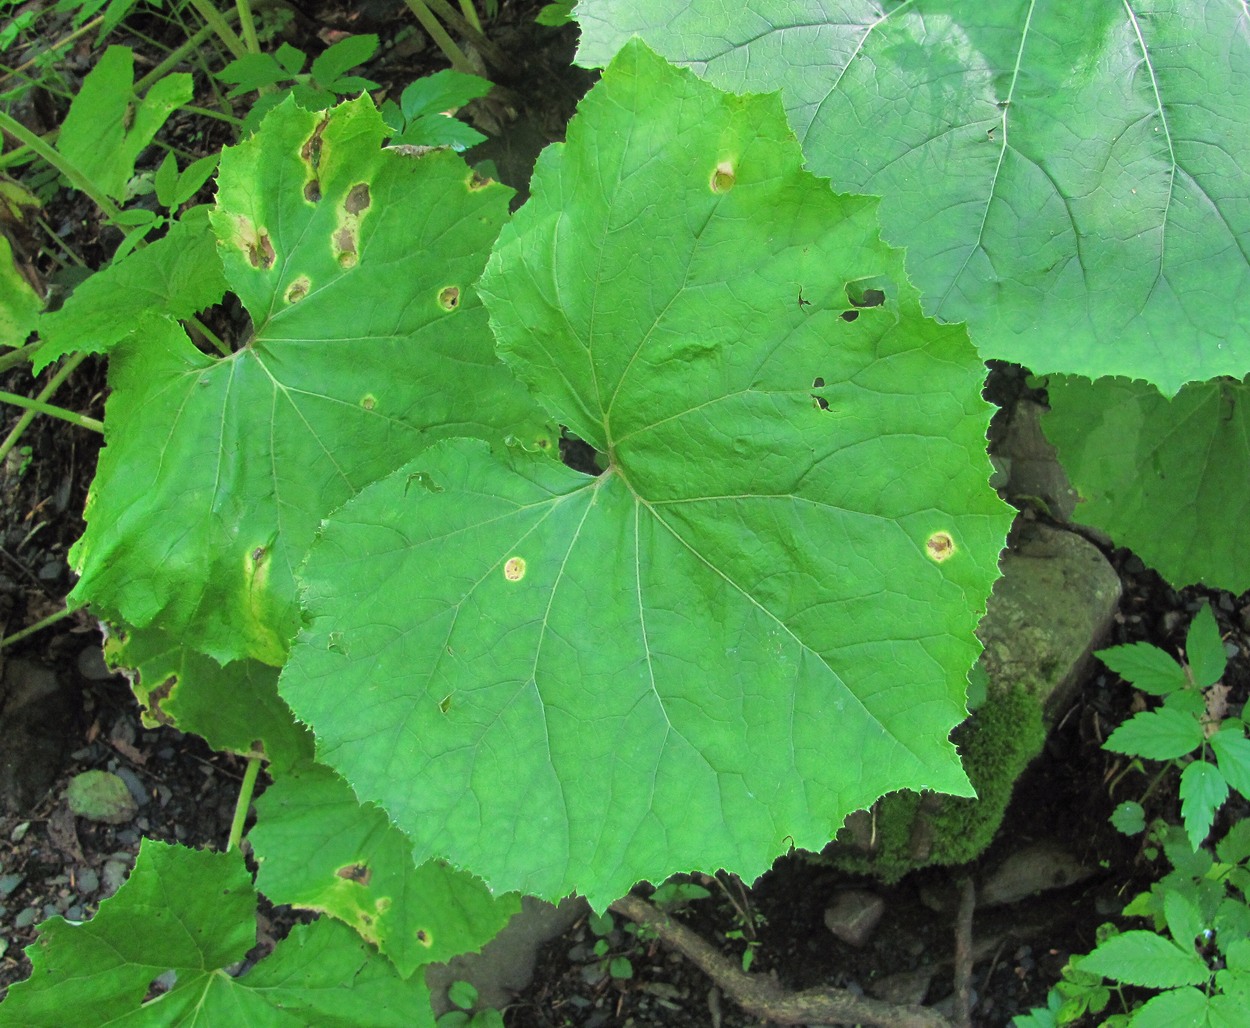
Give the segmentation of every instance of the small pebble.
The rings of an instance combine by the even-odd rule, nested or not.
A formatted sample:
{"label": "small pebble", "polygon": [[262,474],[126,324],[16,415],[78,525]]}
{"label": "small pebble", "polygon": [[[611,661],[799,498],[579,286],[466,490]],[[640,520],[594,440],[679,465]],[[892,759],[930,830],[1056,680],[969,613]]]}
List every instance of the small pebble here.
{"label": "small pebble", "polygon": [[64,912],[64,916],[67,921],[80,922],[86,920],[84,909],[80,904],[73,904]]}
{"label": "small pebble", "polygon": [[14,926],[19,929],[28,927],[34,924],[39,915],[36,908],[30,907],[21,911],[14,919]]}
{"label": "small pebble", "polygon": [[94,869],[85,869],[77,875],[77,887],[80,894],[85,895],[89,895],[97,891],[100,885],[99,876]]}
{"label": "small pebble", "polygon": [[114,860],[110,860],[105,863],[102,872],[103,887],[102,891],[104,896],[112,896],[124,881],[129,870],[129,864]]}
{"label": "small pebble", "polygon": [[8,874],[0,875],[0,896],[7,896],[13,893],[17,887],[21,884],[24,879],[24,875],[13,873],[15,874]]}
{"label": "small pebble", "polygon": [[13,828],[10,837],[11,842],[16,843],[20,843],[24,838],[30,827],[30,822],[21,822]]}
{"label": "small pebble", "polygon": [[46,920],[57,915],[61,912],[55,903],[48,903],[43,906],[42,913],[42,919]]}
{"label": "small pebble", "polygon": [[122,767],[117,769],[116,774],[126,785],[137,805],[141,807],[147,804],[149,799],[146,788],[135,772],[128,768]]}
{"label": "small pebble", "polygon": [[125,846],[137,846],[139,842],[139,832],[132,828],[127,828],[116,832],[115,841],[119,844]]}

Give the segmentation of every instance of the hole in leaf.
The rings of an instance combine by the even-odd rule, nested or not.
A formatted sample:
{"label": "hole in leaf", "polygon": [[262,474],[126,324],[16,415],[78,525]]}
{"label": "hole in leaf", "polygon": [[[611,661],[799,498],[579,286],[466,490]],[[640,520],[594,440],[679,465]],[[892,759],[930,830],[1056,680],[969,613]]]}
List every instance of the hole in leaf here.
{"label": "hole in leaf", "polygon": [[853,309],[844,311],[840,316],[844,321],[851,322],[855,321],[859,316],[859,312]]}
{"label": "hole in leaf", "polygon": [[519,581],[524,578],[527,568],[527,564],[524,558],[517,556],[513,556],[506,561],[503,568],[503,572],[505,579],[511,582]]}
{"label": "hole in leaf", "polygon": [[368,208],[371,203],[371,196],[368,184],[360,183],[353,186],[349,192],[344,202],[344,209],[350,215],[357,215]]}
{"label": "hole in leaf", "polygon": [[345,227],[337,230],[332,237],[337,260],[340,266],[346,269],[354,267],[357,262],[357,251],[355,234],[351,228]]}
{"label": "hole in leaf", "polygon": [[318,170],[322,154],[323,145],[322,136],[328,125],[329,118],[327,114],[314,130],[311,136],[305,141],[300,150],[300,158],[306,162],[314,173]]}
{"label": "hole in leaf", "polygon": [[854,308],[866,308],[883,306],[887,297],[887,292],[892,292],[892,283],[887,279],[876,277],[846,282],[845,289],[847,299]]}
{"label": "hole in leaf", "polygon": [[454,286],[448,286],[441,290],[438,295],[438,302],[441,307],[448,311],[454,310],[459,306],[460,298],[460,291],[458,287]]}
{"label": "hole in leaf", "polygon": [[451,706],[451,695],[447,694],[438,704],[441,713],[447,714]]}
{"label": "hole in leaf", "polygon": [[[812,398],[816,407],[821,410],[829,410],[829,404],[827,400],[822,397],[813,394]],[[821,377],[815,377],[812,383],[812,388],[820,388],[824,386],[826,381]]]}
{"label": "hole in leaf", "polygon": [[416,938],[419,943],[428,948],[432,946],[432,938],[426,930],[422,929],[418,929],[416,932]]}
{"label": "hole in leaf", "polygon": [[354,863],[340,868],[334,873],[339,877],[363,886],[368,886],[372,876],[371,869],[364,863]]}
{"label": "hole in leaf", "polygon": [[559,445],[559,451],[562,462],[568,467],[588,475],[597,476],[601,474],[606,466],[606,461],[596,449],[586,442],[562,429]]}
{"label": "hole in leaf", "polygon": [[948,532],[938,531],[929,536],[925,545],[928,556],[937,563],[942,563],[951,557],[956,550],[953,538]]}
{"label": "hole in leaf", "polygon": [[715,193],[725,193],[734,187],[736,178],[733,166],[729,161],[721,161],[713,171],[710,181],[710,188]]}

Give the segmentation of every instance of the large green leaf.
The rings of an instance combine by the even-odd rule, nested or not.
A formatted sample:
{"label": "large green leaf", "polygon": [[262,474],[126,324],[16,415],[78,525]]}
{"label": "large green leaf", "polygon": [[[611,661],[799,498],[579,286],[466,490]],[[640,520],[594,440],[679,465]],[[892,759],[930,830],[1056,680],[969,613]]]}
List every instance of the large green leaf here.
{"label": "large green leaf", "polygon": [[474,287],[507,208],[508,189],[481,181],[452,153],[412,158],[380,147],[386,128],[367,97],[325,113],[307,113],[289,102],[269,116],[259,134],[223,153],[214,223],[227,281],[252,317],[252,336],[225,359],[198,351],[175,322],[150,313],[111,353],[106,442],[87,508],[88,527],[72,558],[82,577],[71,599],[93,604],[102,615],[140,628],[155,625],[224,663],[247,656],[280,665],[298,624],[293,570],[322,517],[367,483],[396,468],[439,434],[534,437],[542,422],[524,390],[497,360]]}
{"label": "large green leaf", "polygon": [[[267,958],[239,979],[223,970],[243,959],[255,942],[256,897],[241,855],[197,851],[144,839],[132,875],[88,923],[72,924],[56,916],[42,925],[37,942],[27,950],[33,967],[31,979],[14,985],[0,1008],[0,1024],[25,1028],[114,1025],[241,1025],[282,1028],[309,1025],[348,1028],[433,1025],[428,993],[419,978],[404,982],[391,967],[344,927],[329,921],[298,927]],[[172,971],[177,975],[166,993],[145,1004],[152,982]]]}
{"label": "large green leaf", "polygon": [[1245,374],[1250,365],[1250,104],[1250,41],[1245,4],[1236,0],[1102,0],[1085,5],[1019,0],[974,4],[953,0],[878,3],[874,0],[752,0],[731,5],[715,0],[580,0],[581,62],[602,65],[634,31],[673,61],[689,65],[721,87],[744,91],[779,89],[813,172],[830,177],[835,188],[880,194],[885,237],[908,249],[908,267],[930,313],[948,321],[965,320],[982,355],[1021,362],[1034,370],[1143,378],[1172,394],[1186,381]]}
{"label": "large green leaf", "polygon": [[897,253],[879,242],[872,199],[836,195],[806,171],[775,97],[729,97],[633,45],[614,62],[569,127],[568,141],[540,157],[531,199],[501,236],[482,286],[505,357],[558,419],[601,451],[608,470],[589,477],[541,455],[493,453],[474,440],[441,443],[331,516],[302,573],[309,619],[279,683],[284,696],[317,733],[319,758],[340,770],[362,798],[378,801],[415,843],[418,860],[438,853],[485,876],[492,886],[555,897],[576,889],[602,907],[641,878],[722,865],[752,878],[790,845],[821,847],[849,812],[898,787],[970,791],[946,735],[964,715],[965,675],[980,650],[972,632],[986,602],[1009,517],[987,483],[982,368],[962,330],[924,320]]}
{"label": "large green leaf", "polygon": [[304,763],[282,774],[257,802],[258,824],[249,835],[259,866],[258,885],[272,901],[325,912],[348,924],[390,958],[405,978],[420,966],[477,950],[494,937],[521,906],[515,894],[494,898],[480,881],[437,860],[414,864],[411,844],[378,808],[359,804],[347,783],[322,765]]}
{"label": "large green leaf", "polygon": [[1129,547],[1176,586],[1199,583],[1240,593],[1250,587],[1250,486],[1244,470],[1250,466],[1250,383],[1226,380],[1188,385],[1169,401],[1147,384],[1115,378],[1093,382],[1074,377],[1053,377],[1047,382],[1051,410],[1042,423],[1080,497],[1074,517],[1107,532],[1118,545]]}

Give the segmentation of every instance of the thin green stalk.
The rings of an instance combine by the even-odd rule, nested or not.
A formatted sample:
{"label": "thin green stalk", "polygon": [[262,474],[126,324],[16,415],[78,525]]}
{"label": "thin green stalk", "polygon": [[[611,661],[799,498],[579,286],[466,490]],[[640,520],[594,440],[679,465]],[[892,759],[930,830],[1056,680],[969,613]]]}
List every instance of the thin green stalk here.
{"label": "thin green stalk", "polygon": [[41,340],[24,346],[20,346],[0,355],[0,374],[12,367],[29,362],[32,355],[43,345]]}
{"label": "thin green stalk", "polygon": [[10,133],[63,175],[74,187],[92,199],[104,214],[112,220],[117,220],[121,215],[121,211],[108,196],[104,193],[73,164],[41,138],[4,112],[0,110],[0,128]]}
{"label": "thin green stalk", "polygon": [[236,8],[244,41],[250,53],[255,54],[261,51],[251,7],[250,0],[236,0]]}
{"label": "thin green stalk", "polygon": [[[46,402],[54,392],[85,359],[88,354],[80,353],[69,358],[56,373],[35,399],[41,403]],[[28,409],[21,416],[17,423],[0,445],[0,463],[1,465],[38,412]],[[28,356],[29,352],[23,349],[22,354]]]}
{"label": "thin green stalk", "polygon": [[196,315],[187,319],[192,330],[197,332],[225,357],[231,356],[231,349],[210,329]]}
{"label": "thin green stalk", "polygon": [[473,26],[445,0],[424,0],[430,10],[438,15],[447,24],[470,40],[492,66],[509,74],[514,74],[516,70],[515,63],[502,49],[490,41],[480,29]]}
{"label": "thin green stalk", "polygon": [[136,81],[134,88],[135,93],[141,93],[151,84],[163,77],[171,71],[189,55],[198,51],[207,39],[215,33],[213,26],[206,24],[202,26],[149,72]]}
{"label": "thin green stalk", "polygon": [[406,4],[423,27],[448,59],[454,69],[466,74],[476,74],[476,71],[463,52],[450,36],[442,25],[426,5],[425,0],[405,0]]}
{"label": "thin green stalk", "polygon": [[475,8],[471,0],[459,0],[459,5],[466,19],[473,27],[479,33],[483,32],[483,28]]}
{"label": "thin green stalk", "polygon": [[207,108],[187,104],[182,106],[180,110],[208,118],[223,121],[237,128],[243,126],[244,120]]}
{"label": "thin green stalk", "polygon": [[210,27],[235,58],[242,58],[249,53],[248,48],[230,26],[226,19],[210,0],[190,0],[191,5]]}
{"label": "thin green stalk", "polygon": [[236,804],[226,848],[226,852],[238,847],[241,841],[245,822],[252,798],[260,767],[260,758],[254,756],[249,758]]}
{"label": "thin green stalk", "polygon": [[0,390],[0,401],[24,408],[32,412],[58,418],[80,427],[103,433],[103,423],[90,417],[16,394]]}
{"label": "thin green stalk", "polygon": [[68,617],[73,611],[68,607],[36,622],[19,631],[0,640],[0,651],[5,648],[37,632]]}

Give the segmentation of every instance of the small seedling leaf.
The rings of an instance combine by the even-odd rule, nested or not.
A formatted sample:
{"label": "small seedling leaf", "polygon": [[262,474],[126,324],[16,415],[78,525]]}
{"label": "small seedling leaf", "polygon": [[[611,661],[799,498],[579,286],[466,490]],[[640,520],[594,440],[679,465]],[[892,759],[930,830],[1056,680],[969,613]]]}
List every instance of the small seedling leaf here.
{"label": "small seedling leaf", "polygon": [[1109,668],[1136,688],[1149,694],[1162,696],[1185,688],[1188,682],[1181,665],[1164,651],[1148,643],[1140,642],[1097,651],[1095,655]]}
{"label": "small seedling leaf", "polygon": [[448,69],[416,80],[406,87],[401,96],[400,105],[404,118],[409,121],[425,115],[438,115],[463,106],[472,100],[487,95],[494,86],[484,78]]}
{"label": "small seedling leaf", "polygon": [[1175,942],[1183,949],[1192,948],[1203,929],[1203,920],[1197,904],[1185,891],[1177,889],[1168,889],[1164,897],[1164,913],[1167,927]]}
{"label": "small seedling leaf", "polygon": [[448,987],[448,998],[451,1003],[463,1010],[472,1010],[478,1000],[478,991],[469,981],[457,980]]}
{"label": "small seedling leaf", "polygon": [[338,88],[340,79],[351,69],[368,61],[377,52],[380,38],[374,34],[362,34],[347,37],[338,41],[329,47],[313,61],[310,71],[314,80],[324,88],[333,92],[347,92]]}
{"label": "small seedling leaf", "polygon": [[1206,994],[1197,988],[1184,987],[1167,991],[1153,997],[1133,1012],[1131,1024],[1135,1028],[1179,1028],[1183,1026],[1208,1026],[1209,1000]]}
{"label": "small seedling leaf", "polygon": [[1109,819],[1115,828],[1125,835],[1135,835],[1145,830],[1145,822],[1144,811],[1140,803],[1133,801],[1124,801],[1115,808]]}

